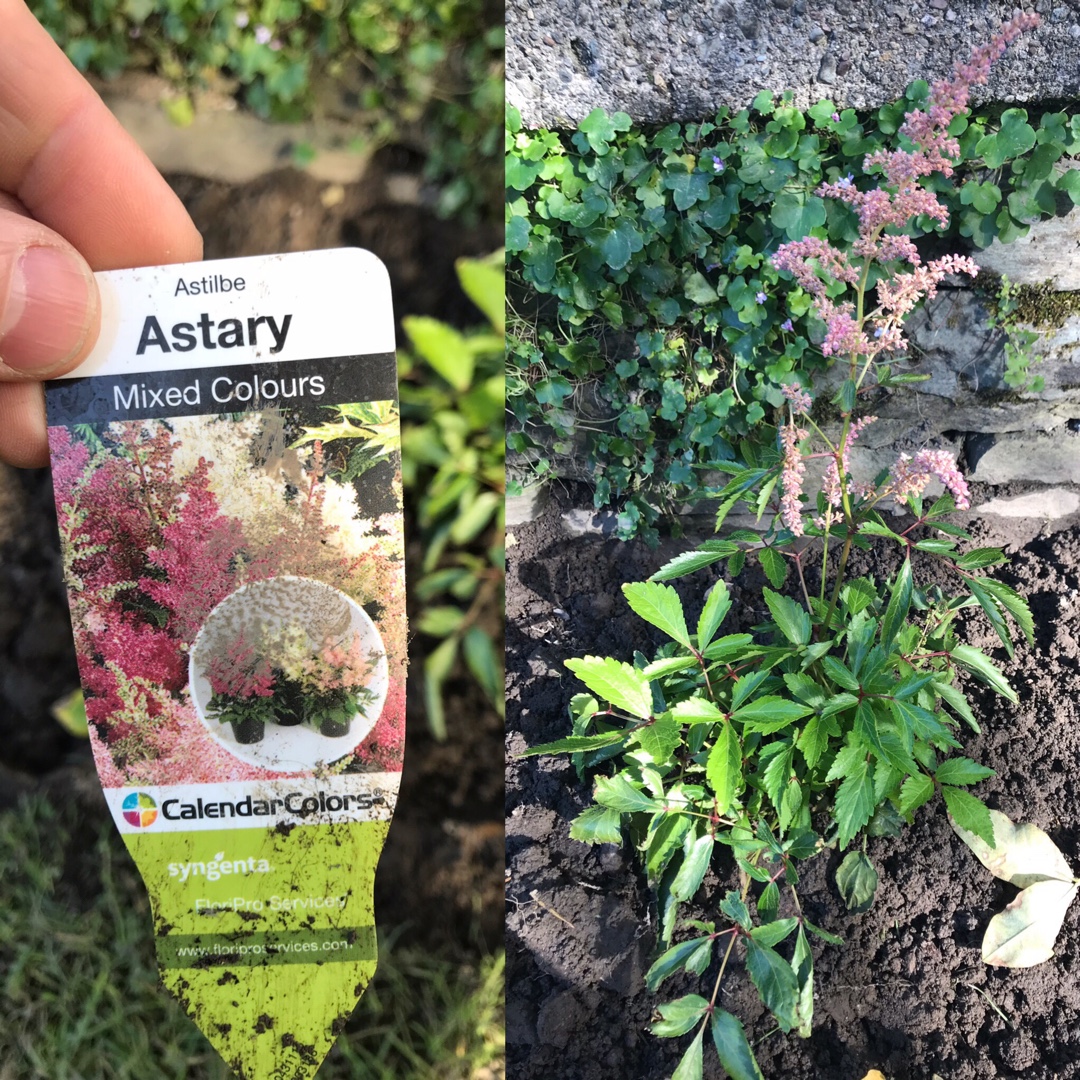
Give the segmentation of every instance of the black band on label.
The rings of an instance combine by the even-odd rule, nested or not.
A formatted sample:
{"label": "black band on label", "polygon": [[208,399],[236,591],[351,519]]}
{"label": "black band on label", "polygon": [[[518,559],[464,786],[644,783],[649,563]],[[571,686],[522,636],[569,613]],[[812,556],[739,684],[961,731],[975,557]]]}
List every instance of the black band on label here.
{"label": "black band on label", "polygon": [[391,353],[146,372],[128,375],[108,375],[51,381],[44,384],[48,424],[53,426],[202,415],[231,414],[277,407],[297,408],[302,415],[316,416],[320,407],[342,403],[397,399],[396,357]]}

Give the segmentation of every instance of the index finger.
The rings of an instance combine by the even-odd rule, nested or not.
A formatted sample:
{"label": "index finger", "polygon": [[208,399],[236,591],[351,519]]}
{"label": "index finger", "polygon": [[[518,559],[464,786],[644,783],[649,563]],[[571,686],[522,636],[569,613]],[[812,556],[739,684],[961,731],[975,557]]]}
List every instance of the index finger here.
{"label": "index finger", "polygon": [[0,0],[0,25],[4,30],[0,48],[0,189],[18,198],[33,216],[72,243],[96,270],[201,259],[202,240],[181,203],[148,159],[25,6],[22,0]]}

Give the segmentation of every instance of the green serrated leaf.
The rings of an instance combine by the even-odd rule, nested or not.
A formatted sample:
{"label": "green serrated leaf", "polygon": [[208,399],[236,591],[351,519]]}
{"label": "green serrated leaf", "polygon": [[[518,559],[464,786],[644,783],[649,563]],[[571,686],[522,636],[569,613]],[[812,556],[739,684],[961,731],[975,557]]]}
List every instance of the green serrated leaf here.
{"label": "green serrated leaf", "polygon": [[545,754],[587,752],[615,745],[626,739],[628,733],[624,731],[616,731],[601,734],[581,736],[569,736],[556,741],[528,748],[519,755],[521,758]]}
{"label": "green serrated leaf", "polygon": [[682,968],[689,957],[693,955],[708,938],[698,937],[678,944],[665,951],[652,965],[645,976],[646,987],[654,993],[664,980]]}
{"label": "green serrated leaf", "polygon": [[719,580],[710,589],[698,621],[697,634],[697,648],[702,651],[711,641],[730,609],[731,599],[729,590],[725,582]]}
{"label": "green serrated leaf", "polygon": [[632,610],[648,622],[655,626],[684,647],[690,648],[690,638],[687,629],[681,600],[672,586],[653,581],[623,585],[622,590]]}
{"label": "green serrated leaf", "polygon": [[[706,1012],[709,1006],[709,1001],[699,995],[691,994],[669,1002],[662,1003],[658,1007],[662,1020],[653,1024],[651,1028],[652,1033],[660,1037],[676,1037],[689,1031]],[[700,1043],[703,1030],[695,1041]],[[700,1060],[697,1075],[700,1075]]]}
{"label": "green serrated leaf", "polygon": [[775,950],[759,944],[752,936],[746,939],[747,952],[746,961],[749,974],[763,1001],[775,1018],[782,1031],[788,1032],[795,1026],[798,995],[798,987],[795,974],[790,965]]}
{"label": "green serrated leaf", "polygon": [[734,543],[726,550],[700,550],[685,552],[672,559],[652,575],[649,580],[655,582],[665,581],[681,577],[728,558],[741,550]]}
{"label": "green serrated leaf", "polygon": [[721,1064],[731,1080],[764,1080],[746,1037],[742,1024],[736,1017],[722,1009],[716,1008],[712,1016],[711,1033]]}
{"label": "green serrated leaf", "polygon": [[686,655],[687,656],[663,658],[651,662],[640,669],[645,676],[651,680],[696,666],[698,662],[694,656]]}
{"label": "green serrated leaf", "polygon": [[906,777],[901,789],[899,800],[899,809],[901,813],[909,816],[932,798],[935,790],[932,778],[921,773]]}
{"label": "green serrated leaf", "polygon": [[657,801],[644,793],[623,774],[618,774],[612,777],[598,777],[595,783],[594,798],[597,803],[622,813],[629,813],[659,810],[659,805]]}
{"label": "green serrated leaf", "polygon": [[738,709],[769,677],[769,673],[765,671],[755,671],[736,680],[732,692],[731,709]]}
{"label": "green serrated leaf", "polygon": [[944,797],[948,813],[956,826],[979,837],[988,845],[994,846],[994,826],[988,809],[982,801],[961,788],[942,786],[941,790]]}
{"label": "green serrated leaf", "polygon": [[849,911],[860,913],[867,911],[872,905],[879,881],[877,871],[865,853],[859,850],[848,853],[842,861],[836,872],[836,885]]}
{"label": "green serrated leaf", "polygon": [[982,588],[994,598],[1016,621],[1029,645],[1034,643],[1034,620],[1029,606],[1025,600],[1009,586],[998,580],[986,577],[978,579]]}
{"label": "green serrated leaf", "polygon": [[671,892],[678,900],[689,900],[698,890],[709,865],[716,840],[712,834],[705,834],[696,839],[685,853],[684,860],[671,886]]}
{"label": "green serrated leaf", "polygon": [[717,813],[724,816],[734,805],[743,784],[742,761],[742,748],[737,734],[731,724],[724,720],[715,743],[710,752],[706,766],[706,776],[716,798]]}
{"label": "green serrated leaf", "polygon": [[732,714],[732,719],[743,722],[744,728],[768,734],[783,729],[813,711],[809,706],[773,695],[767,695],[752,701],[736,710]]}
{"label": "green serrated leaf", "polygon": [[798,991],[796,1006],[796,1029],[801,1038],[809,1038],[811,1034],[814,998],[813,957],[804,929],[800,925],[793,954],[791,966],[795,974]]}
{"label": "green serrated leaf", "polygon": [[637,728],[634,732],[632,738],[652,759],[655,764],[661,765],[669,761],[672,755],[681,744],[681,724],[669,713],[659,717],[653,722]]}
{"label": "green serrated leaf", "polygon": [[818,716],[812,716],[807,721],[797,739],[796,746],[803,755],[807,765],[810,769],[814,769],[828,746],[830,731],[828,724]]}
{"label": "green serrated leaf", "polygon": [[936,780],[942,784],[956,785],[961,786],[974,784],[995,774],[994,770],[978,764],[966,757],[953,757],[940,764],[935,774]]}
{"label": "green serrated leaf", "polygon": [[861,688],[859,681],[842,662],[831,656],[824,656],[821,661],[822,667],[825,673],[832,681],[846,690],[855,693],[859,692]]}
{"label": "green serrated leaf", "polygon": [[777,627],[787,640],[796,645],[806,645],[810,639],[812,627],[810,617],[806,610],[794,600],[768,589],[763,589],[763,594]]}
{"label": "green serrated leaf", "polygon": [[758,553],[763,570],[774,589],[780,589],[787,575],[787,563],[783,556],[774,548],[766,546],[761,548]]}
{"label": "green serrated leaf", "polygon": [[695,696],[676,703],[672,706],[671,715],[680,723],[696,724],[701,723],[717,723],[725,719],[724,713],[712,702],[702,697]]}
{"label": "green serrated leaf", "polygon": [[1017,704],[1018,698],[1003,674],[983,653],[971,646],[965,645],[956,645],[950,650],[950,654],[957,663],[1009,701]]}
{"label": "green serrated leaf", "polygon": [[868,763],[863,759],[851,769],[837,790],[834,807],[834,815],[838,825],[838,843],[841,850],[845,848],[850,841],[868,822],[874,808],[874,793]]}
{"label": "green serrated leaf", "polygon": [[598,697],[638,718],[645,719],[652,715],[652,693],[649,681],[642,673],[628,664],[609,657],[586,657],[567,660],[564,664]]}
{"label": "green serrated leaf", "polygon": [[811,923],[807,920],[804,920],[804,927],[816,936],[830,944],[838,946],[843,944],[843,939]]}
{"label": "green serrated leaf", "polygon": [[940,682],[934,682],[933,689],[948,707],[969,725],[976,734],[981,733],[981,728],[977,722],[964,694],[957,688],[948,683]]}
{"label": "green serrated leaf", "polygon": [[913,580],[910,559],[905,559],[892,587],[890,600],[881,625],[881,643],[884,648],[890,647],[909,613],[913,591]]}
{"label": "green serrated leaf", "polygon": [[769,880],[758,899],[757,906],[759,918],[766,922],[777,919],[779,904],[779,887],[776,881]]}
{"label": "green serrated leaf", "polygon": [[693,820],[688,814],[680,812],[665,812],[661,809],[651,820],[645,846],[645,864],[649,885],[655,888],[672,859],[681,847],[693,824]]}
{"label": "green serrated leaf", "polygon": [[571,822],[570,835],[572,839],[588,844],[611,843],[621,843],[622,838],[621,827],[621,816],[617,810],[598,806],[590,806]]}
{"label": "green serrated leaf", "polygon": [[730,889],[719,904],[720,911],[744,930],[749,931],[752,925],[749,911],[744,901],[738,892]]}
{"label": "green serrated leaf", "polygon": [[703,1073],[703,1047],[704,1027],[702,1027],[690,1044],[672,1075],[672,1080],[701,1080]]}
{"label": "green serrated leaf", "polygon": [[750,929],[751,937],[760,944],[769,947],[774,947],[788,937],[798,924],[799,920],[793,916],[777,920]]}

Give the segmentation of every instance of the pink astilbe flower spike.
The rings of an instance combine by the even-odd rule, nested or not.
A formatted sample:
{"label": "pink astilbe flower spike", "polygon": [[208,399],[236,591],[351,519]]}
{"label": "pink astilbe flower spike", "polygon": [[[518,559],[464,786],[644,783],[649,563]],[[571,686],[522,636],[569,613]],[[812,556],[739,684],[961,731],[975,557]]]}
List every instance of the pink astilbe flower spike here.
{"label": "pink astilbe flower spike", "polygon": [[[848,203],[859,217],[859,238],[852,246],[851,259],[821,238],[810,237],[782,245],[771,259],[777,269],[790,272],[798,284],[811,295],[815,313],[827,326],[822,351],[825,356],[843,353],[855,358],[871,359],[878,354],[902,349],[905,344],[899,324],[921,298],[933,295],[938,283],[950,272],[978,273],[973,261],[951,256],[923,266],[915,246],[905,233],[913,219],[925,215],[943,227],[948,223],[948,211],[935,194],[918,181],[938,171],[949,177],[961,149],[947,129],[955,117],[967,110],[972,86],[986,81],[991,65],[1022,32],[1039,26],[1039,15],[1021,13],[1005,24],[990,43],[974,50],[968,62],[957,66],[951,79],[937,82],[932,89],[926,110],[912,110],[899,131],[914,145],[913,149],[880,150],[864,158],[864,172],[881,174],[880,185],[862,191],[849,176],[819,186],[817,195]],[[914,271],[878,282],[878,297],[887,318],[875,322],[873,339],[864,334],[850,304],[829,299],[826,284],[835,281],[857,286],[863,270],[852,261],[907,262]]]}
{"label": "pink astilbe flower spike", "polygon": [[806,466],[799,444],[808,437],[808,430],[788,424],[780,428],[779,438],[784,452],[781,479],[782,496],[780,507],[781,522],[797,537],[804,535],[801,503],[802,487]]}
{"label": "pink astilbe flower spike", "polygon": [[792,411],[795,415],[803,415],[810,411],[812,404],[812,397],[796,383],[790,383],[781,386],[781,392],[790,404]]}
{"label": "pink astilbe flower spike", "polygon": [[868,416],[858,419],[852,423],[842,451],[839,456],[839,466],[835,456],[830,462],[823,479],[823,491],[830,505],[836,508],[843,507],[843,493],[840,476],[840,467],[842,467],[849,492],[857,495],[865,493],[861,485],[857,493],[850,480],[850,457],[854,442],[865,428],[876,420],[877,416]]}
{"label": "pink astilbe flower spike", "polygon": [[958,509],[965,510],[970,507],[970,495],[967,483],[957,468],[955,460],[947,450],[923,450],[917,452],[913,457],[907,453],[901,454],[891,472],[891,481],[885,491],[898,499],[921,494],[932,477],[937,477],[953,496]]}

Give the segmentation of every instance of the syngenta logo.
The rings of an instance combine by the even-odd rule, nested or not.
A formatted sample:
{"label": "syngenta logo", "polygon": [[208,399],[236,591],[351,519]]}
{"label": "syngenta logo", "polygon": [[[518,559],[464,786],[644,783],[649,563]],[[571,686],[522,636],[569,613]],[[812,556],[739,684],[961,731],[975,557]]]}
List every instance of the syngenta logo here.
{"label": "syngenta logo", "polygon": [[179,877],[181,883],[185,883],[190,877],[204,876],[208,881],[218,881],[222,876],[272,873],[273,869],[266,859],[249,858],[232,860],[225,857],[225,852],[221,851],[216,854],[212,860],[182,863],[169,863],[167,869],[170,877]]}
{"label": "syngenta logo", "polygon": [[122,813],[125,820],[131,826],[138,828],[144,828],[153,824],[158,819],[158,811],[156,802],[150,795],[140,792],[132,792],[125,797],[122,803]]}

